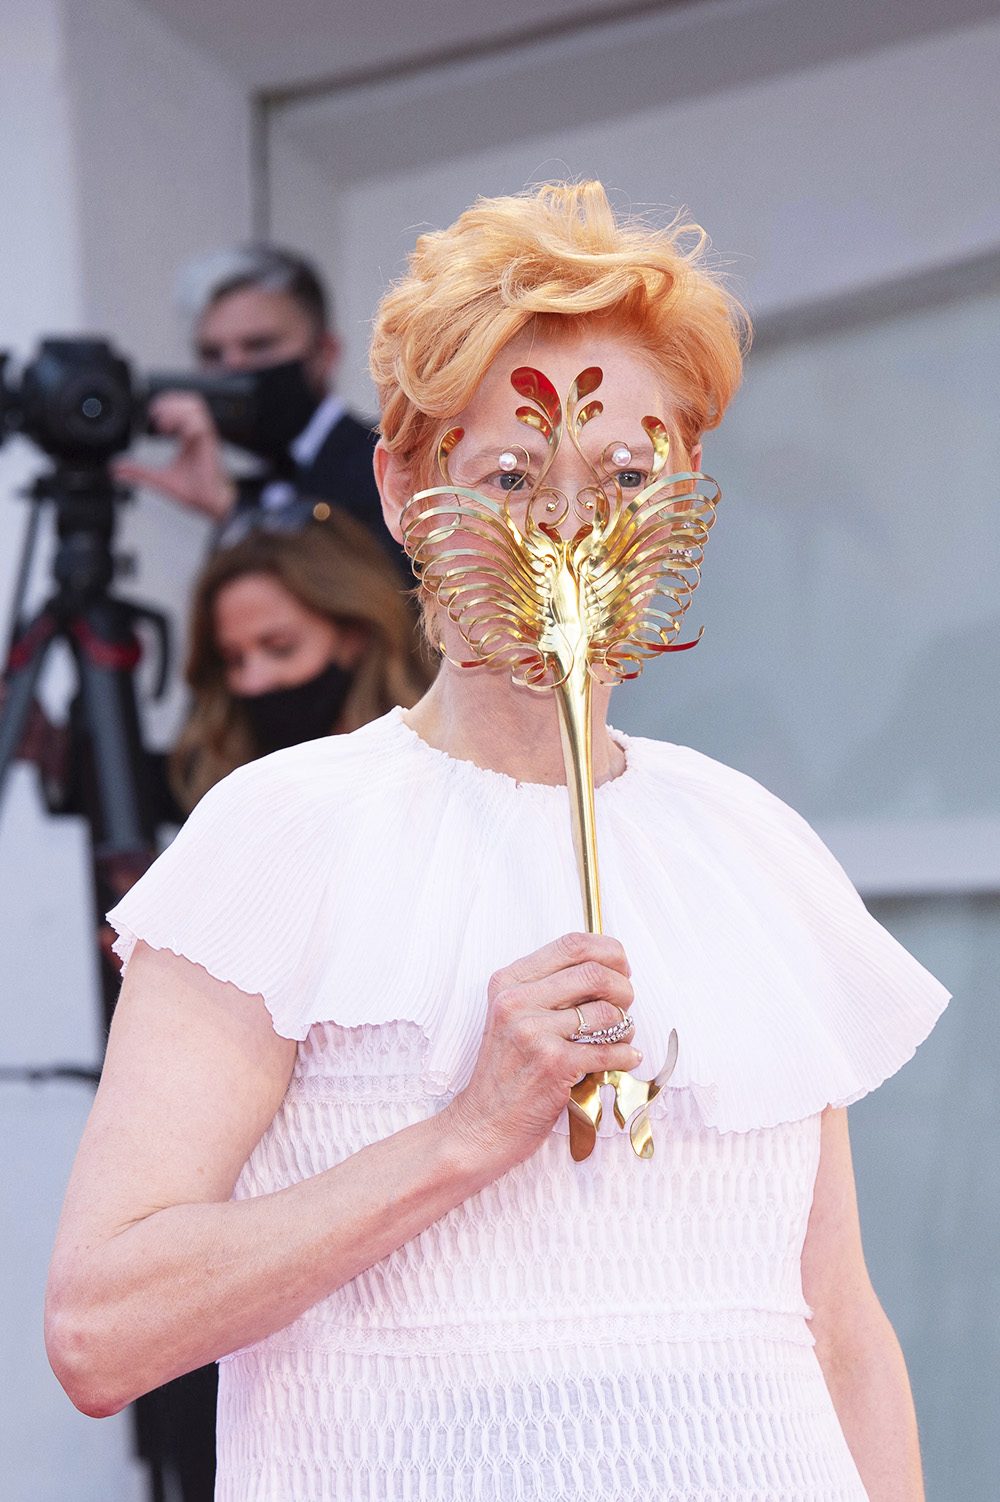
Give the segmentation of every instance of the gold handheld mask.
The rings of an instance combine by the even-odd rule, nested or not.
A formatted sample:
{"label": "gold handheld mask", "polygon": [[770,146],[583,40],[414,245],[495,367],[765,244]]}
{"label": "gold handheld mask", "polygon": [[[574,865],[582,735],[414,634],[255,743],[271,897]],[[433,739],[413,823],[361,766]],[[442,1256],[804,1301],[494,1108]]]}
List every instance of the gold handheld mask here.
{"label": "gold handheld mask", "polygon": [[[544,459],[533,475],[529,452],[515,445],[499,453],[496,466],[512,487],[501,500],[451,482],[448,460],[465,433],[451,428],[439,443],[438,464],[443,483],[415,494],[401,516],[404,539],[417,578],[456,626],[471,655],[458,666],[506,665],[515,684],[556,695],[587,931],[602,932],[592,757],[591,690],[593,681],[615,683],[639,676],[647,658],[696,645],[675,640],[695,586],[720,491],[711,478],[688,470],[666,474],[671,442],[663,420],[651,415],[641,419],[654,456],[644,485],[626,498],[620,477],[634,466],[628,443],[609,442],[593,464],[580,447],[582,430],[604,411],[594,394],[604,379],[600,367],[588,367],[576,377],[563,403],[551,382],[535,368],[519,367],[510,380],[523,405],[516,407],[516,419],[544,437]],[[600,1086],[615,1088],[615,1117],[641,1158],[654,1154],[647,1107],[673,1073],[678,1037],[672,1031],[663,1068],[648,1082],[620,1070],[587,1074],[572,1089],[569,1109],[571,1153],[578,1162],[591,1153],[602,1113]],[[589,471],[590,481],[571,498],[545,481],[566,434]]]}

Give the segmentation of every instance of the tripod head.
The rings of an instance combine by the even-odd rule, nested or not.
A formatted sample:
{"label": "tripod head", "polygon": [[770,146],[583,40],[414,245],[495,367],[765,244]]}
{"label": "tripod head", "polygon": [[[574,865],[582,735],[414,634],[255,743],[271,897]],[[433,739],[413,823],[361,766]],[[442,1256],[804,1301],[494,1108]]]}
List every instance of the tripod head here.
{"label": "tripod head", "polygon": [[[105,464],[92,465],[63,463],[38,476],[27,494],[37,504],[49,501],[54,504],[57,545],[52,568],[55,591],[46,608],[55,619],[76,621],[78,631],[91,606],[108,602],[116,568],[112,545],[119,506],[130,493],[116,482]],[[118,598],[113,601],[118,619],[133,626],[142,619],[152,627],[157,645],[157,665],[150,693],[154,700],[161,698],[166,689],[170,658],[170,629],[165,615],[149,606]],[[118,665],[130,671],[140,661],[138,642],[121,657]],[[17,638],[19,622],[15,615],[10,667],[18,666]]]}

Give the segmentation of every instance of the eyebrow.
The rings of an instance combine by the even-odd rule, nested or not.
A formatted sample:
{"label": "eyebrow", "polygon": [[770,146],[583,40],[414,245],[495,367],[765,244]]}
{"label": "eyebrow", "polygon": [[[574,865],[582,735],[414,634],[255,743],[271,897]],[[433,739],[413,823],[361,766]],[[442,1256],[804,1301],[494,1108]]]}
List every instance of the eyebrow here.
{"label": "eyebrow", "polygon": [[[509,448],[524,448],[532,461],[539,461],[547,456],[547,447],[540,435],[536,433],[534,445],[520,439],[496,446],[482,447],[463,455],[460,443],[452,456],[461,460],[463,467],[478,470],[483,466],[494,467],[500,454]],[[628,443],[631,454],[631,460],[636,462],[651,463],[654,456],[653,446],[646,437],[634,444]],[[592,455],[584,454],[593,462],[597,461],[605,450],[621,440],[611,439]],[[564,442],[572,443],[567,437]]]}
{"label": "eyebrow", "polygon": [[454,454],[470,467],[479,470],[482,466],[495,467],[500,454],[512,448],[522,448],[527,451],[530,459],[538,459],[544,456],[544,445],[536,441],[533,452],[532,447],[519,439],[493,446],[480,448],[463,455],[459,445]]}

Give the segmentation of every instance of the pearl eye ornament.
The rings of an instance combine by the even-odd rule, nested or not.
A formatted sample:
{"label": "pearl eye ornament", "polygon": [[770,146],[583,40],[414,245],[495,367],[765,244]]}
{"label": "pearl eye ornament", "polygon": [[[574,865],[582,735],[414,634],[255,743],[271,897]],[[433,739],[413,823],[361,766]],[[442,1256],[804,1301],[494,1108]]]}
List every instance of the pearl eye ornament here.
{"label": "pearl eye ornament", "polygon": [[632,459],[632,453],[628,446],[624,444],[619,444],[613,449],[610,457],[614,465],[620,468],[624,467],[630,463]]}
{"label": "pearl eye ornament", "polygon": [[498,468],[505,473],[510,473],[516,470],[518,462],[516,454],[510,450],[505,450],[499,456],[498,461]]}

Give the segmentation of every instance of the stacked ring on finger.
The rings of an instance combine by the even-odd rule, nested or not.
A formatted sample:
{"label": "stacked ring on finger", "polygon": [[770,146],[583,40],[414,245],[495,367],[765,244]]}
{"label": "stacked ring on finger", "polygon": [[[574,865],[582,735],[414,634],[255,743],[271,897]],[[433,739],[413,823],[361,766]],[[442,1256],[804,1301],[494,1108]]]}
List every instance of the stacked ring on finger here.
{"label": "stacked ring on finger", "polygon": [[580,1021],[579,1029],[571,1035],[569,1041],[600,1045],[617,1043],[628,1037],[634,1030],[634,1021],[623,1008],[615,1006],[621,1016],[621,1021],[607,1028],[591,1030],[585,1026],[579,1008],[574,1008]]}

